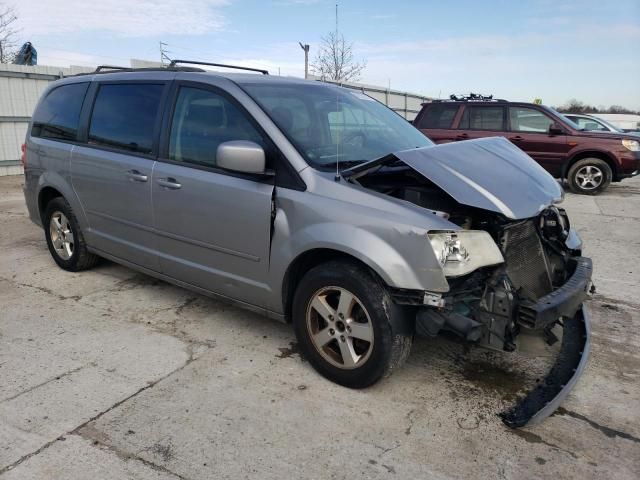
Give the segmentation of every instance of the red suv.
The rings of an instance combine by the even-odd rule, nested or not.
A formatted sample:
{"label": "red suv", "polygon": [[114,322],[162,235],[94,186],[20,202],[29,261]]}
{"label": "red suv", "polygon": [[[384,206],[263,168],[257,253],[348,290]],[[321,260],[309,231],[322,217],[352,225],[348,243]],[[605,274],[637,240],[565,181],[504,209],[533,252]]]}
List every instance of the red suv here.
{"label": "red suv", "polygon": [[528,154],[556,178],[566,179],[572,191],[584,194],[599,194],[610,184],[638,174],[640,169],[640,143],[637,137],[621,134],[586,131],[553,109],[542,105],[491,99],[492,98],[475,96],[461,98],[452,96],[452,100],[426,102],[413,124],[437,144],[491,136],[504,136]]}

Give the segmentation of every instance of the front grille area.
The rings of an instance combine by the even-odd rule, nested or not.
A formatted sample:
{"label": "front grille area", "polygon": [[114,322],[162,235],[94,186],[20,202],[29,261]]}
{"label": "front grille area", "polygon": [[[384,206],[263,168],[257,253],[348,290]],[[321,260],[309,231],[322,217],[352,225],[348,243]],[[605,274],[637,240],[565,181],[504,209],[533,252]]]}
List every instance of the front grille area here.
{"label": "front grille area", "polygon": [[521,295],[535,300],[551,292],[552,288],[551,280],[549,275],[546,256],[537,230],[534,221],[530,220],[505,228],[502,244],[507,274],[515,287],[521,289]]}

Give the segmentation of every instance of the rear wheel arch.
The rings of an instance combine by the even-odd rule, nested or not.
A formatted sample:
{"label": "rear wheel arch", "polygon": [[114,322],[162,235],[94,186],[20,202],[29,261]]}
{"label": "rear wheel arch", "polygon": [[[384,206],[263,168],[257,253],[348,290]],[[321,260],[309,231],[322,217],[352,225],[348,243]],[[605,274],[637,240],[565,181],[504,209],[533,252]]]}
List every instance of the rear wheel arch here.
{"label": "rear wheel arch", "polygon": [[60,197],[64,198],[61,192],[60,192],[55,188],[50,186],[46,186],[39,191],[38,198],[38,212],[41,218],[44,222],[43,216],[48,204],[55,198]]}

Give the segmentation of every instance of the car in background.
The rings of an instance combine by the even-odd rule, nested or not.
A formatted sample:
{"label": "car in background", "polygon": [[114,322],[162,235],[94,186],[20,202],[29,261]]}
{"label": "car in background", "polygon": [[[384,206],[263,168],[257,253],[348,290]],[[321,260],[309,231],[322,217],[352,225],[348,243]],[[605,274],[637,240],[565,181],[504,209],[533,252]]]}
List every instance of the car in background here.
{"label": "car in background", "polygon": [[583,114],[564,114],[564,116],[576,124],[585,131],[589,131],[608,132],[620,134],[628,134],[638,136],[640,136],[640,132],[626,132],[603,119],[591,115]]}
{"label": "car in background", "polygon": [[594,195],[603,192],[612,181],[617,182],[636,175],[640,172],[640,142],[637,136],[619,133],[587,131],[550,107],[535,104],[494,99],[490,97],[474,95],[467,97],[452,96],[450,100],[441,100],[425,103],[414,121],[415,126],[436,143],[446,143],[485,137],[504,136],[524,151],[555,177],[567,181],[571,190],[577,193]]}

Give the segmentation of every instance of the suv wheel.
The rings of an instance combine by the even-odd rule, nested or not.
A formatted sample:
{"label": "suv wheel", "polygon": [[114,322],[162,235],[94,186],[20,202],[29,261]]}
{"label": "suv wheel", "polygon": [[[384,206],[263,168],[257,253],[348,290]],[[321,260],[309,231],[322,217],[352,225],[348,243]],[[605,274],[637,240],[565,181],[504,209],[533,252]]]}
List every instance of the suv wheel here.
{"label": "suv wheel", "polygon": [[569,170],[567,179],[571,190],[576,193],[582,194],[595,195],[600,193],[608,187],[612,180],[612,171],[609,165],[603,160],[596,158],[586,158],[580,160],[573,164]]}
{"label": "suv wheel", "polygon": [[315,267],[304,276],[295,293],[292,313],[295,332],[303,355],[319,373],[335,383],[352,388],[362,388],[372,385],[384,376],[389,375],[407,359],[412,341],[412,336],[393,334],[391,317],[398,309],[392,308],[390,296],[382,285],[364,268],[351,263],[334,261]]}
{"label": "suv wheel", "polygon": [[84,238],[69,204],[63,197],[56,197],[48,203],[44,215],[44,225],[46,239],[49,250],[55,262],[63,269],[69,271],[80,271],[93,267],[100,258],[88,252]]}

